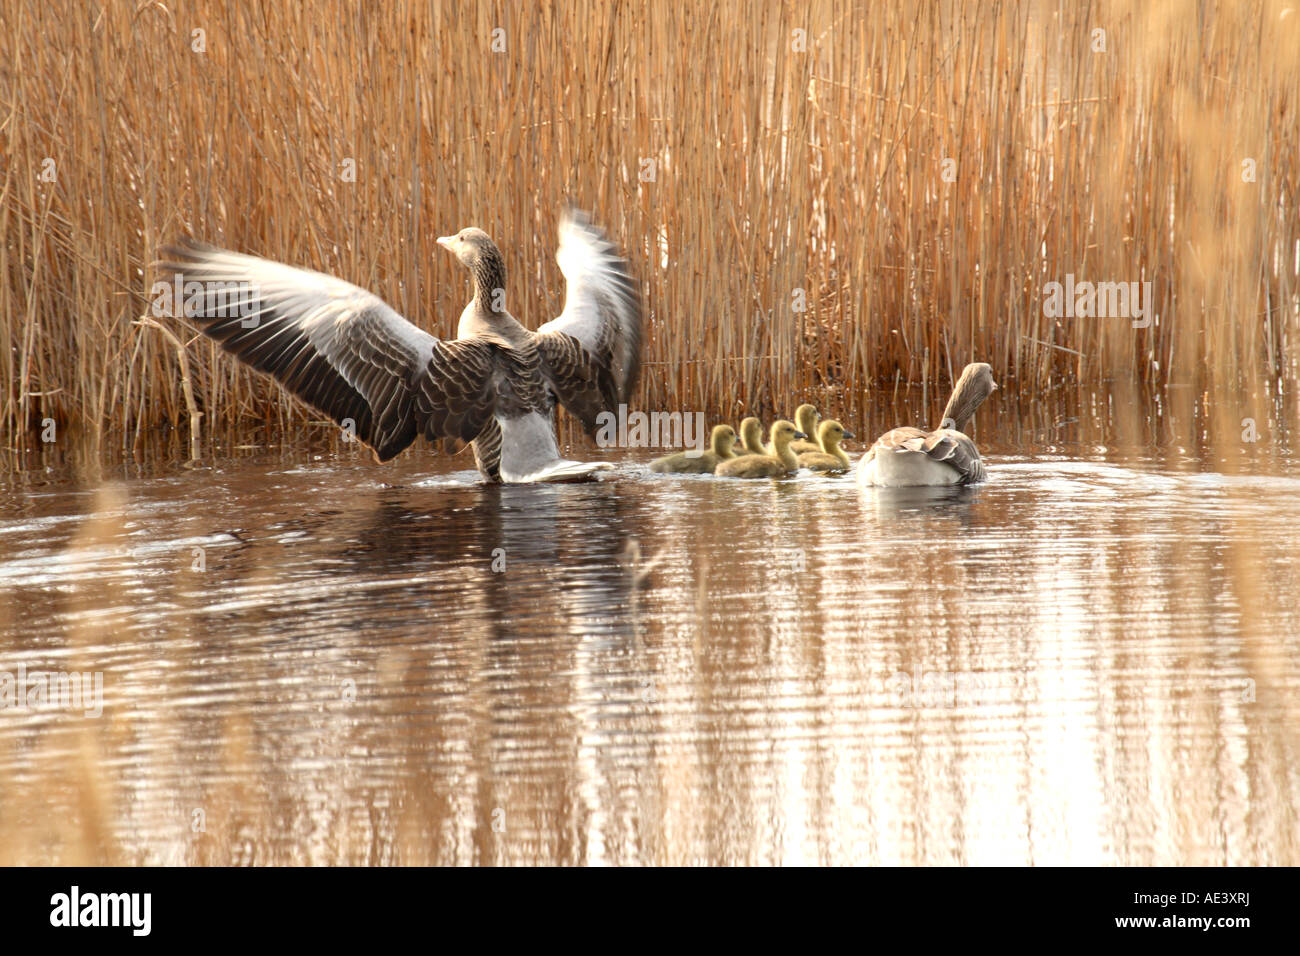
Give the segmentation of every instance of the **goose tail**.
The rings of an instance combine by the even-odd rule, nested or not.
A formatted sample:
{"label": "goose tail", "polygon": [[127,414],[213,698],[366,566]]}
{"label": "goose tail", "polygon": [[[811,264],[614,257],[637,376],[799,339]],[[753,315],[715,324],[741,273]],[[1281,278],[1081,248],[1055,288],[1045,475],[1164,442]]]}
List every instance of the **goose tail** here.
{"label": "goose tail", "polygon": [[595,480],[598,472],[612,470],[613,464],[602,462],[585,462],[557,459],[531,473],[516,480],[529,483],[554,483],[575,482]]}
{"label": "goose tail", "polygon": [[504,481],[514,483],[590,481],[596,472],[612,469],[612,464],[605,462],[580,462],[561,458],[555,436],[553,421],[549,415],[534,411],[523,415],[513,417],[497,416],[501,434],[500,476]]}

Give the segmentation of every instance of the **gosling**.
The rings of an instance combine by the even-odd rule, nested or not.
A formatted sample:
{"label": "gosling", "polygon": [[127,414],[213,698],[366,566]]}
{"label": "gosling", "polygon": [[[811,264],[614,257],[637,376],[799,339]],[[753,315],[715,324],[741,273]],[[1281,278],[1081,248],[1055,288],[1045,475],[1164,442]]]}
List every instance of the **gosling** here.
{"label": "gosling", "polygon": [[822,451],[806,451],[797,455],[797,460],[800,467],[823,473],[841,473],[849,471],[851,466],[850,460],[840,445],[843,439],[856,437],[835,420],[826,420],[819,425],[817,434]]}
{"label": "gosling", "polygon": [[747,417],[740,424],[740,444],[735,450],[737,457],[751,454],[762,455],[767,453],[764,447],[761,421],[755,417]]}
{"label": "gosling", "polygon": [[735,431],[730,425],[720,424],[713,428],[710,438],[710,449],[706,451],[690,450],[669,455],[658,459],[651,464],[651,470],[658,473],[697,474],[712,474],[720,462],[734,460]]}
{"label": "gosling", "polygon": [[772,425],[770,433],[772,446],[776,453],[772,455],[748,455],[724,461],[717,465],[715,474],[724,477],[747,478],[782,477],[798,470],[798,461],[790,449],[791,441],[808,437],[796,429],[792,422],[779,420]]}
{"label": "gosling", "polygon": [[799,430],[810,436],[810,440],[798,440],[792,443],[791,449],[796,456],[806,452],[822,452],[827,450],[818,442],[820,414],[813,404],[802,404],[796,410],[795,420],[796,426]]}
{"label": "gosling", "polygon": [[[815,406],[806,403],[796,408],[795,421],[797,430],[802,432],[806,438],[792,442],[791,449],[796,456],[802,451],[821,451],[820,446],[815,443],[816,430],[819,415]],[[771,455],[775,454],[774,448],[770,441],[764,445],[764,454]]]}

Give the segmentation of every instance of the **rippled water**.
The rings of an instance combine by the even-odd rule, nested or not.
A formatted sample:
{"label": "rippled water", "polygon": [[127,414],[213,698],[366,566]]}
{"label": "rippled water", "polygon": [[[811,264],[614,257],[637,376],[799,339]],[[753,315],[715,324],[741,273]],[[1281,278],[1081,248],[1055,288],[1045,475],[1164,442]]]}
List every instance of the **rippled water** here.
{"label": "rippled water", "polygon": [[1234,469],[1170,448],[987,442],[992,480],[976,490],[864,491],[842,478],[747,482],[650,474],[648,452],[613,452],[619,468],[601,483],[552,487],[480,487],[467,459],[418,452],[381,468],[348,451],[260,450],[198,465],[108,466],[105,482],[67,464],[34,462],[7,474],[0,523],[0,672],[100,672],[103,714],[9,703],[0,710],[0,862],[120,863],[1300,863],[1295,824],[1300,775],[1299,473],[1285,454]]}

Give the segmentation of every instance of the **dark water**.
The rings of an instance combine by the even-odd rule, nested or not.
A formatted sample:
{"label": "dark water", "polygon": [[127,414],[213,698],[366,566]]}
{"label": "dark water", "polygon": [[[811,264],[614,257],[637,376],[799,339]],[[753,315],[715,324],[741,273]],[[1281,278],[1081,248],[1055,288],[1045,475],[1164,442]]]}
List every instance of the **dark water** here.
{"label": "dark water", "polygon": [[91,480],[83,468],[30,461],[7,475],[0,522],[0,672],[100,673],[103,713],[9,702],[0,711],[0,863],[637,863],[1300,864],[1295,824],[1300,782],[1300,473],[1287,455],[1263,455],[1234,470],[1176,448],[1037,441],[989,443],[991,481],[975,490],[861,491],[850,478],[747,482],[649,474],[650,452],[613,452],[619,468],[601,483],[551,487],[480,487],[467,462],[421,451],[381,468],[348,451],[226,450],[194,469],[173,462],[109,467]]}

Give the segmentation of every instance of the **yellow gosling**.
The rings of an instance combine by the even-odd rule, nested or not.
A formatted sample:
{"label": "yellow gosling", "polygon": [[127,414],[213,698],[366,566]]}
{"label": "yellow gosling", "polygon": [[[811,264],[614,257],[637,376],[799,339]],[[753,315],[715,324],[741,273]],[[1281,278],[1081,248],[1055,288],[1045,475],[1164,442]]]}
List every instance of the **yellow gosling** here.
{"label": "yellow gosling", "polygon": [[840,446],[843,439],[855,437],[852,432],[846,431],[838,421],[826,420],[821,423],[817,432],[822,451],[806,451],[796,456],[800,467],[820,472],[833,473],[847,472],[851,466],[849,458]]}
{"label": "yellow gosling", "polygon": [[669,455],[658,459],[651,464],[651,470],[659,473],[712,474],[720,462],[734,459],[735,431],[730,425],[721,424],[714,427],[711,433],[709,450],[703,451],[690,450]]}
{"label": "yellow gosling", "polygon": [[797,456],[806,452],[829,452],[826,448],[819,443],[820,433],[818,424],[820,416],[815,406],[811,404],[802,404],[796,410],[795,421],[796,427],[810,437],[808,440],[797,440],[791,444],[791,451]]}
{"label": "yellow gosling", "polygon": [[779,420],[771,426],[770,436],[775,455],[748,455],[720,462],[715,472],[717,476],[740,478],[784,477],[798,469],[798,461],[790,449],[791,442],[798,438],[806,438],[805,434],[798,431],[790,421]]}
{"label": "yellow gosling", "polygon": [[764,447],[761,421],[755,417],[747,417],[741,422],[739,442],[735,450],[738,457],[751,454],[763,455],[767,453]]}
{"label": "yellow gosling", "polygon": [[[795,418],[796,428],[804,434],[805,438],[797,440],[791,444],[791,450],[796,456],[802,451],[822,451],[821,447],[816,442],[816,432],[819,415],[815,406],[808,404],[804,404],[797,407]],[[764,447],[764,454],[771,455],[775,453],[770,441]]]}

